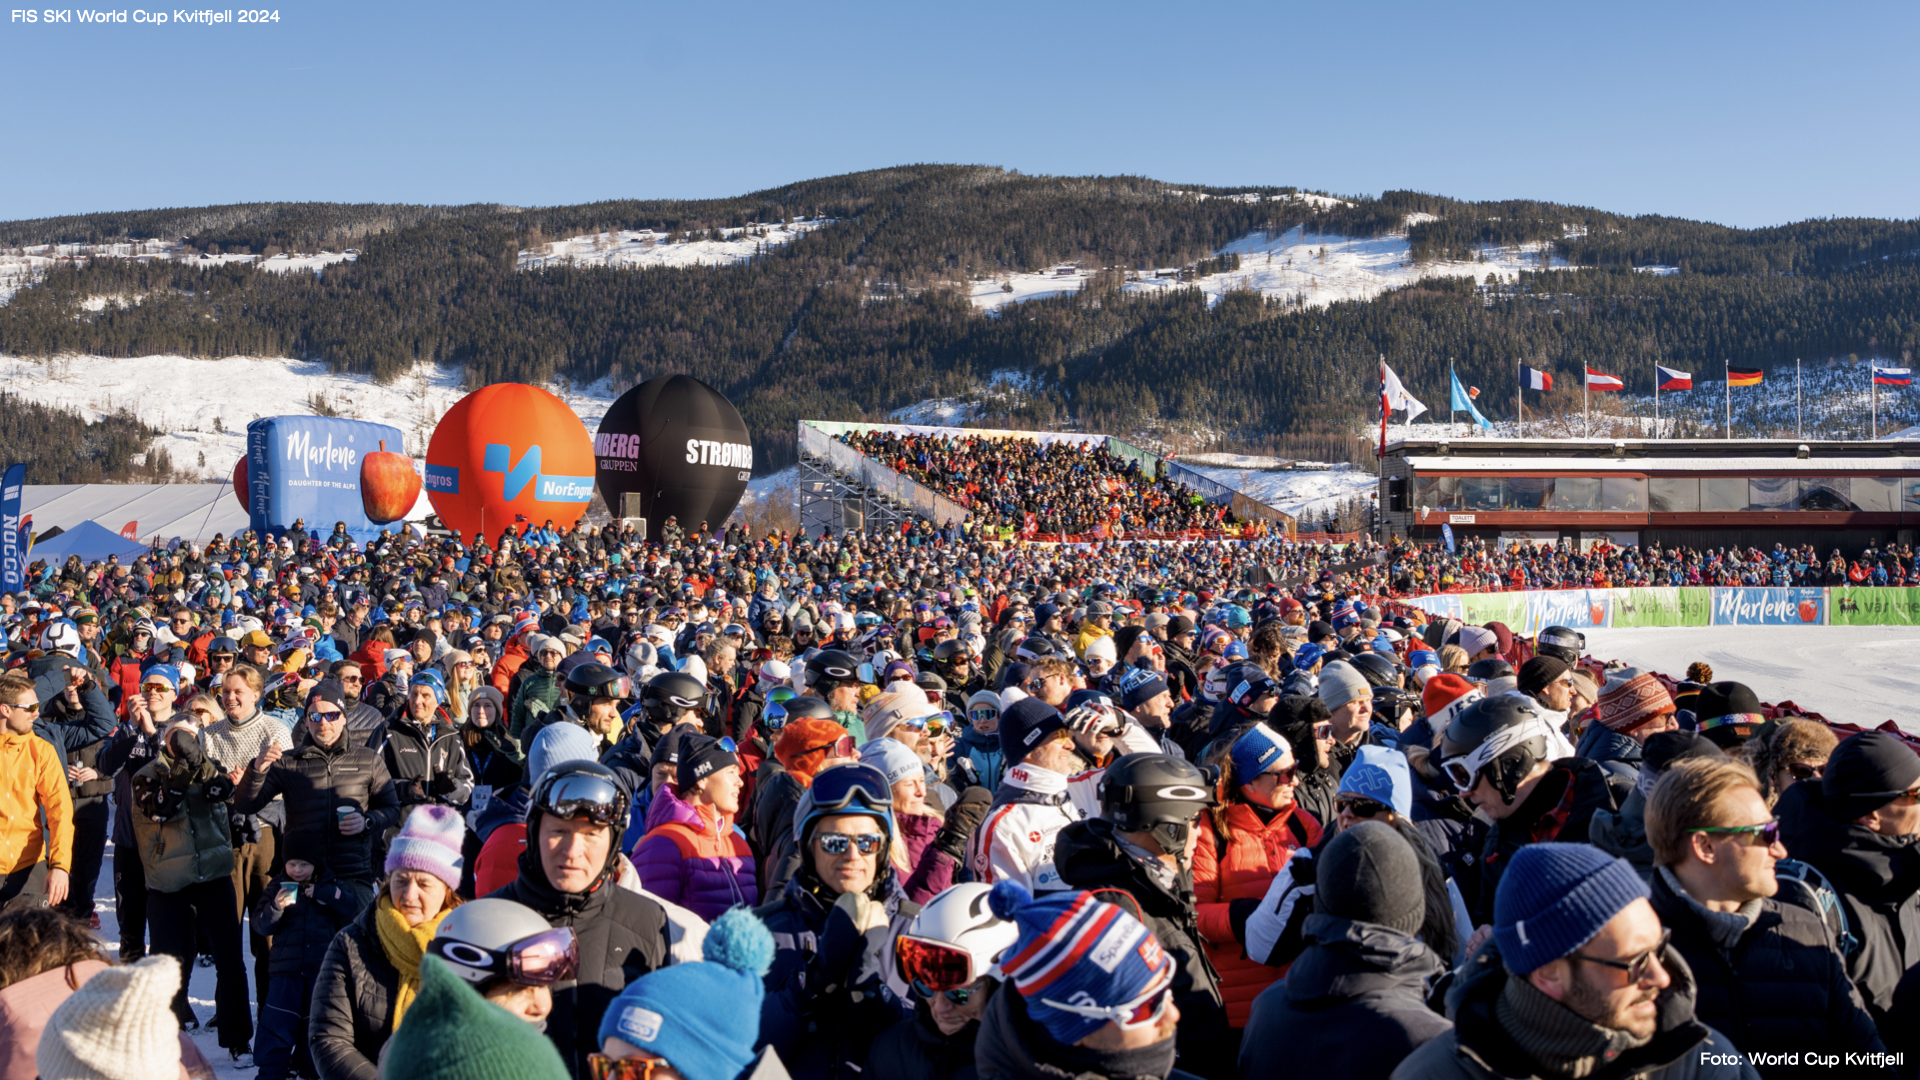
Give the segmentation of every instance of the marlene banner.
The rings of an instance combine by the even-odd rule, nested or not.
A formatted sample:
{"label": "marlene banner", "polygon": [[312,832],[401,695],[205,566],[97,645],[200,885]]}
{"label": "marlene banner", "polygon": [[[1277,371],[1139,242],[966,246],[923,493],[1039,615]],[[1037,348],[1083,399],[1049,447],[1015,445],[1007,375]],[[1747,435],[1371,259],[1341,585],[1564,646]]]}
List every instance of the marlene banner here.
{"label": "marlene banner", "polygon": [[1713,590],[1712,619],[1713,625],[1820,625],[1825,622],[1826,590],[1821,588],[1717,588]]}

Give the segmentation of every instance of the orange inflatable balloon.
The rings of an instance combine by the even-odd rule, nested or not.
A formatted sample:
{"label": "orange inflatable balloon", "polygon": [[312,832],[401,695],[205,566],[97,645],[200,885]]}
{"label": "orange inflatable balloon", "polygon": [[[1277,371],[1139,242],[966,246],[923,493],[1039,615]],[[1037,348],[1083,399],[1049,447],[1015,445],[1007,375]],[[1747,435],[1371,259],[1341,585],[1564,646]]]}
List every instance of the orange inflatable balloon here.
{"label": "orange inflatable balloon", "polygon": [[541,388],[517,383],[499,383],[479,389],[457,402],[438,423],[428,445],[424,478],[430,501],[442,522],[465,540],[481,534],[493,541],[505,530],[521,533],[551,521],[556,528],[570,527],[583,516],[594,490],[595,459],[591,439],[579,418],[560,398]]}

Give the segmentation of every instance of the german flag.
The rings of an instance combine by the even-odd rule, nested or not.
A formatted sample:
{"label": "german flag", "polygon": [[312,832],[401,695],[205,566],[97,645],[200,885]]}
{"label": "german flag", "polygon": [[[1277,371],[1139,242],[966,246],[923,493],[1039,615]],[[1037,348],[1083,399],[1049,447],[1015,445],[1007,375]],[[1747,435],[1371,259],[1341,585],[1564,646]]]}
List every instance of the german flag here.
{"label": "german flag", "polygon": [[1728,366],[1726,370],[1728,381],[1731,386],[1751,386],[1758,385],[1763,381],[1764,369],[1756,368],[1738,367]]}

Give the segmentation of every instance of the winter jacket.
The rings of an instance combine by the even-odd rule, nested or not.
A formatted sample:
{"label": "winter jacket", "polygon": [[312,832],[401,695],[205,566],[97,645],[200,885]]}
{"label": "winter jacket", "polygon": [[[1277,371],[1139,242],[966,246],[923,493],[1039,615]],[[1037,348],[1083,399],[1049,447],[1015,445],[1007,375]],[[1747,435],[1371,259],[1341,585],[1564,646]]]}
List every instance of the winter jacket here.
{"label": "winter jacket", "polygon": [[559,709],[562,693],[562,677],[557,670],[552,671],[536,666],[531,669],[524,669],[512,710],[510,731],[525,747],[531,744],[526,730],[544,725],[548,714]]}
{"label": "winter jacket", "polygon": [[1164,1043],[1133,1051],[1100,1051],[1057,1043],[1028,1013],[1024,999],[1013,987],[1003,985],[986,1007],[975,1048],[976,1070],[980,1080],[1200,1080],[1193,1074],[1175,1067]]}
{"label": "winter jacket", "polygon": [[1016,881],[1033,893],[1068,888],[1055,866],[1055,840],[1061,829],[1088,816],[1083,800],[1075,798],[1074,782],[1066,775],[1022,762],[1006,770],[986,818],[970,840],[969,865],[974,880],[994,884],[1006,879]]}
{"label": "winter jacket", "polygon": [[1898,1035],[1887,1021],[1894,991],[1904,973],[1920,961],[1920,840],[1913,836],[1891,837],[1875,833],[1830,809],[1819,784],[1795,783],[1783,793],[1774,810],[1782,824],[1781,837],[1790,855],[1817,868],[1839,893],[1849,930],[1858,944],[1847,957],[1847,969],[1888,1042]]}
{"label": "winter jacket", "polygon": [[1643,753],[1642,744],[1626,735],[1615,732],[1596,721],[1588,724],[1576,748],[1576,756],[1594,761],[1612,773],[1629,781],[1637,780]]}
{"label": "winter jacket", "polygon": [[[287,751],[293,747],[289,730],[257,707],[253,715],[237,720],[222,720],[208,726],[201,736],[208,755],[223,771],[247,768],[269,744]],[[264,829],[283,825],[283,808],[276,802],[250,814],[231,811],[231,826],[235,844],[256,843]]]}
{"label": "winter jacket", "polygon": [[599,1051],[598,1024],[615,997],[630,981],[667,964],[671,945],[668,916],[659,904],[638,893],[618,886],[611,867],[583,893],[562,893],[549,884],[537,855],[529,851],[520,855],[520,877],[491,895],[521,903],[547,918],[551,926],[570,926],[576,932],[580,966],[574,983],[556,986],[546,1031],[577,1080],[585,1080],[590,1074],[588,1056]]}
{"label": "winter jacket", "polygon": [[386,652],[395,646],[368,638],[359,643],[358,648],[349,654],[349,658],[362,667],[365,678],[364,685],[369,689],[382,680],[387,673],[385,657]]}
{"label": "winter jacket", "polygon": [[1182,1056],[1192,1070],[1208,1077],[1231,1077],[1232,1061],[1221,1059],[1221,1051],[1230,1041],[1219,977],[1202,947],[1191,878],[1120,839],[1112,821],[1097,817],[1068,825],[1060,832],[1054,851],[1062,887],[1090,891],[1137,914],[1176,963],[1172,987],[1181,1014],[1179,1043]]}
{"label": "winter jacket", "polygon": [[752,852],[730,817],[709,806],[696,806],[682,799],[668,783],[656,795],[647,814],[649,830],[633,852],[633,862],[648,892],[686,907],[709,922],[733,906],[756,906],[759,896]]}
{"label": "winter jacket", "polygon": [[209,799],[209,781],[225,782],[224,773],[210,757],[190,765],[174,757],[164,750],[134,776],[132,822],[135,841],[148,889],[171,894],[193,885],[231,876],[235,868],[226,800]]}
{"label": "winter jacket", "polygon": [[490,798],[496,793],[521,784],[525,779],[526,760],[520,745],[499,723],[493,723],[482,729],[465,723],[459,728],[460,742],[476,787],[486,787]]}
{"label": "winter jacket", "polygon": [[1463,893],[1469,894],[1474,925],[1490,925],[1493,921],[1493,906],[1499,878],[1513,854],[1528,843],[1551,841],[1582,841],[1589,837],[1592,817],[1597,810],[1616,810],[1631,785],[1614,779],[1598,764],[1578,757],[1556,760],[1526,799],[1511,815],[1492,823],[1483,846],[1476,889],[1470,892],[1463,885]]}
{"label": "winter jacket", "polygon": [[[74,825],[71,793],[55,748],[35,734],[17,734],[0,726],[0,873],[10,874],[31,867],[44,856],[50,868],[72,870]],[[43,809],[45,827],[40,823]]]}
{"label": "winter jacket", "polygon": [[753,806],[754,836],[764,856],[759,877],[764,902],[770,902],[782,895],[785,884],[798,871],[800,856],[793,836],[794,816],[806,788],[800,779],[785,769],[780,769],[759,785]]}
{"label": "winter jacket", "polygon": [[369,903],[351,923],[330,940],[312,991],[308,1016],[308,1036],[313,1062],[321,1080],[379,1080],[379,1053],[391,1036],[395,997],[401,976],[383,950],[373,924],[378,905]]}
{"label": "winter jacket", "polygon": [[444,712],[437,712],[431,732],[422,728],[409,716],[403,714],[389,721],[382,753],[402,807],[428,803],[464,810],[470,802],[474,781],[460,733]]}
{"label": "winter jacket", "polygon": [[948,774],[959,777],[963,785],[982,786],[991,792],[996,790],[1005,771],[1005,759],[999,747],[998,735],[983,735],[970,725],[961,728],[948,761]]}
{"label": "winter jacket", "polygon": [[272,938],[269,966],[271,975],[296,977],[307,983],[316,979],[334,937],[372,904],[375,894],[371,882],[328,880],[304,883],[295,902],[282,909],[277,903],[278,890],[288,880],[283,874],[274,876],[252,914],[254,932]]}
{"label": "winter jacket", "polygon": [[132,850],[133,838],[131,819],[131,778],[159,752],[160,728],[151,736],[145,734],[135,725],[130,723],[121,726],[107,739],[96,758],[96,770],[113,781],[114,815],[111,834],[114,845]]}
{"label": "winter jacket", "polygon": [[[1520,1048],[1495,1011],[1510,977],[1490,940],[1459,970],[1447,996],[1447,1010],[1455,1028],[1426,1041],[1392,1072],[1393,1080],[1495,1080],[1557,1076],[1542,1071]],[[1758,1074],[1728,1038],[1694,1018],[1694,986],[1684,960],[1670,947],[1661,959],[1674,984],[1657,999],[1656,1032],[1647,1044],[1621,1052],[1612,1062],[1586,1074],[1594,1080],[1756,1080]]]}
{"label": "winter jacket", "polygon": [[1214,814],[1208,813],[1201,824],[1207,828],[1195,850],[1192,871],[1199,929],[1205,950],[1219,976],[1230,1025],[1245,1028],[1255,998],[1283,972],[1247,955],[1245,921],[1249,912],[1266,894],[1270,884],[1298,850],[1319,844],[1323,830],[1309,813],[1294,807],[1275,813],[1267,821],[1249,804],[1238,802],[1226,806],[1219,817],[1224,819],[1225,835],[1221,834]]}
{"label": "winter jacket", "polygon": [[[861,1075],[859,1071],[876,1036],[906,1016],[908,990],[891,962],[891,942],[920,910],[897,887],[890,868],[884,866],[873,890],[885,907],[888,921],[862,937],[853,935],[844,915],[833,915],[836,896],[804,868],[786,883],[778,899],[755,910],[773,934],[776,948],[772,965],[766,976],[757,1048],[771,1045],[796,1080],[850,1080]],[[829,921],[840,924],[830,932]]]}
{"label": "winter jacket", "polygon": [[1309,945],[1292,964],[1285,980],[1271,985],[1254,1001],[1239,1052],[1242,1076],[1253,1077],[1274,1061],[1338,1063],[1338,1075],[1351,1080],[1385,1080],[1415,1048],[1450,1029],[1452,1024],[1425,1004],[1427,982],[1444,971],[1445,964],[1420,939],[1385,926],[1318,914],[1309,917],[1304,930]]}
{"label": "winter jacket", "polygon": [[945,820],[937,814],[903,814],[896,811],[895,821],[907,851],[908,865],[902,885],[907,897],[915,903],[922,904],[952,884],[959,865],[956,859],[933,846]]}
{"label": "winter jacket", "polygon": [[[399,824],[401,810],[383,755],[351,742],[344,734],[330,748],[311,744],[284,755],[263,773],[248,767],[233,798],[234,809],[241,813],[256,812],[277,797],[284,800],[286,820],[280,844],[282,858],[293,849],[341,881],[372,882],[380,870],[372,862],[373,840]],[[351,805],[368,819],[365,829],[350,837],[340,832],[338,808]]]}
{"label": "winter jacket", "polygon": [[1646,797],[1636,788],[1625,800],[1618,811],[1596,810],[1591,819],[1588,832],[1589,842],[1603,851],[1627,860],[1645,880],[1651,882],[1654,875],[1654,854],[1647,836],[1645,820]]}
{"label": "winter jacket", "polygon": [[[980,1028],[979,1021],[971,1022],[951,1036],[944,1035],[934,1023],[928,1006],[922,1001],[917,1003],[913,1015],[888,1028],[875,1038],[866,1058],[863,1076],[878,1078],[912,1078],[916,1080],[975,1080],[977,1072],[974,1062],[976,1042]],[[995,981],[994,992],[1001,992],[1003,987]]]}
{"label": "winter jacket", "polygon": [[83,960],[49,969],[0,989],[0,1080],[35,1080],[40,1075],[36,1063],[36,1052],[41,1036],[53,1014],[74,992],[75,988],[111,965],[99,960]]}
{"label": "winter jacket", "polygon": [[1201,761],[1206,746],[1213,740],[1217,713],[1221,711],[1216,704],[1198,696],[1177,707],[1170,716],[1169,721],[1173,736],[1186,752],[1187,759],[1191,761]]}
{"label": "winter jacket", "polygon": [[112,706],[96,681],[78,695],[80,707],[77,711],[67,704],[63,695],[57,695],[44,703],[33,724],[33,732],[55,749],[63,775],[77,749],[104,739],[113,732],[118,722]]}
{"label": "winter jacket", "polygon": [[[1672,932],[1671,944],[1687,961],[1696,981],[1696,1017],[1729,1036],[1744,1053],[1791,1053],[1817,1047],[1828,1053],[1884,1051],[1874,1020],[1849,977],[1824,922],[1810,910],[1772,898],[1756,900],[1738,913],[1710,912],[1689,898],[1670,870],[1661,867],[1652,881],[1650,900],[1663,925]],[[1798,1067],[1787,1067],[1780,1074],[1798,1074]]]}

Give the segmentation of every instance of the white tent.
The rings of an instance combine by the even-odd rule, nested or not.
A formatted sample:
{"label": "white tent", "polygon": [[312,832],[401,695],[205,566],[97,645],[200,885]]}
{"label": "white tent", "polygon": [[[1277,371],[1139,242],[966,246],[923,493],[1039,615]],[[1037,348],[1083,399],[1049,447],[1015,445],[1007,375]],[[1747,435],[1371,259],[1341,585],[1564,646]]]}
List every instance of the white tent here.
{"label": "white tent", "polygon": [[[218,533],[230,537],[249,528],[249,516],[227,483],[205,484],[133,485],[128,484],[26,485],[23,492],[23,512],[31,515],[36,536],[55,527],[65,530],[89,519],[120,533],[129,522],[137,523],[137,539],[167,541],[176,536],[191,542],[208,542]],[[405,520],[422,521],[433,512],[424,489]],[[330,522],[314,523],[325,532],[333,526]]]}

